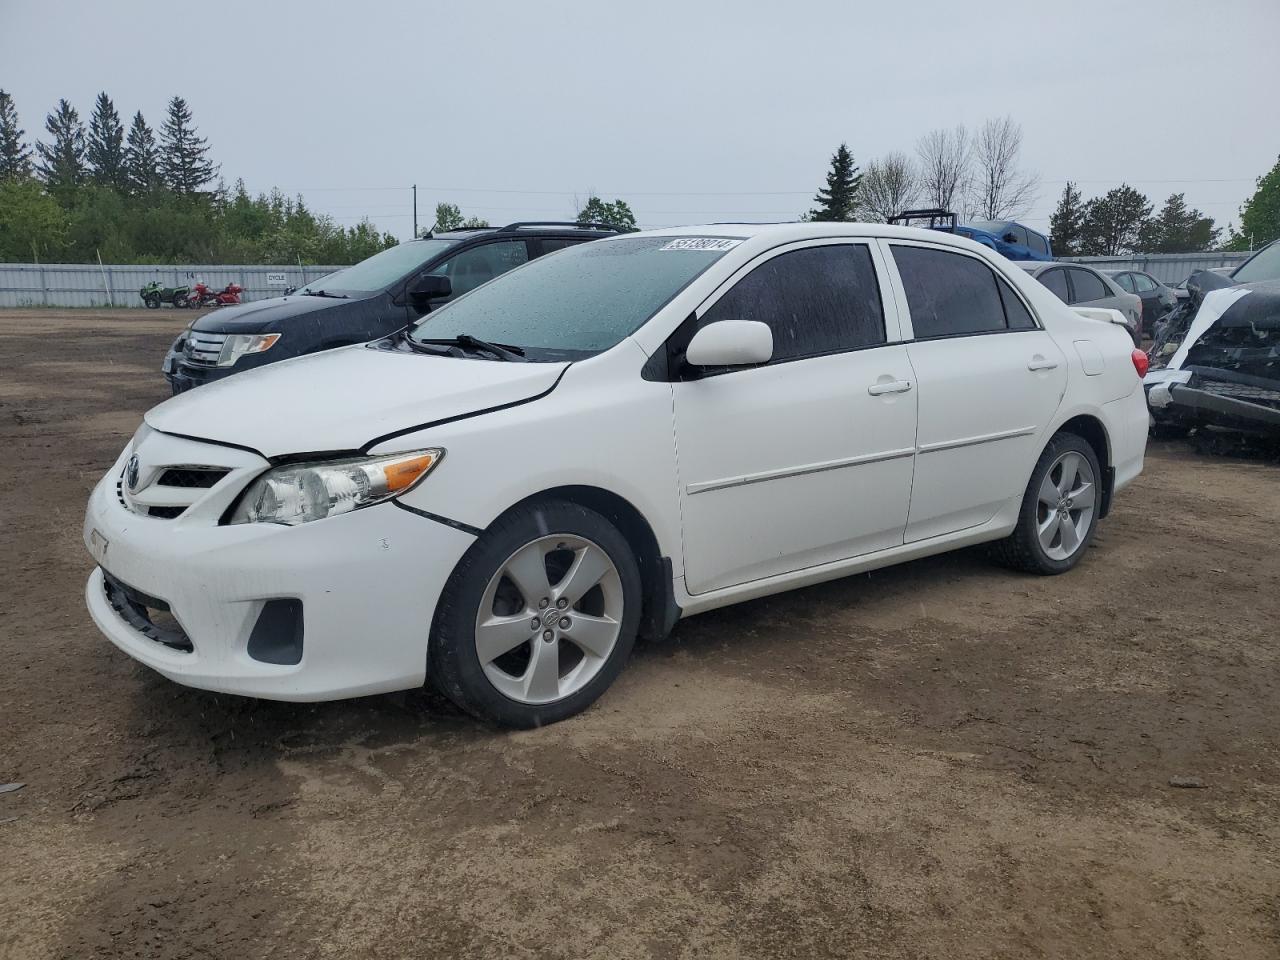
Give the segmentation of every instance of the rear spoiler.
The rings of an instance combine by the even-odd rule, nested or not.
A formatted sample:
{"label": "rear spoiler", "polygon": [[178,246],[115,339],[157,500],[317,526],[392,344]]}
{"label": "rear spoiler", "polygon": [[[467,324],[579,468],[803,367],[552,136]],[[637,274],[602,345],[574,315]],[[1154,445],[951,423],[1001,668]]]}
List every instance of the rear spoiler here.
{"label": "rear spoiler", "polygon": [[1076,314],[1088,319],[1115,324],[1127,328],[1127,322],[1124,316],[1120,311],[1110,308],[1071,307]]}

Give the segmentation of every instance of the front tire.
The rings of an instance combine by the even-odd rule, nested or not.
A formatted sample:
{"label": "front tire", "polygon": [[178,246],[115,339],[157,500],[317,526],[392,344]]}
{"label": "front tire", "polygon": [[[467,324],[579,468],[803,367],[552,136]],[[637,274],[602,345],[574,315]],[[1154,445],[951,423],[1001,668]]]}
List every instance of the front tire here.
{"label": "front tire", "polygon": [[1012,568],[1041,575],[1054,575],[1069,571],[1080,561],[1091,543],[1097,524],[1102,495],[1100,484],[1103,475],[1095,451],[1083,438],[1069,432],[1061,432],[1054,436],[1039,458],[1024,495],[1018,522],[1012,534],[994,545],[994,554],[999,561]]}
{"label": "front tire", "polygon": [[428,672],[435,685],[458,706],[480,718],[508,727],[532,729],[579,713],[597,699],[620,673],[632,649],[640,618],[642,591],[639,569],[629,544],[617,528],[595,511],[567,501],[545,501],[516,508],[485,531],[463,557],[441,594],[430,643]]}

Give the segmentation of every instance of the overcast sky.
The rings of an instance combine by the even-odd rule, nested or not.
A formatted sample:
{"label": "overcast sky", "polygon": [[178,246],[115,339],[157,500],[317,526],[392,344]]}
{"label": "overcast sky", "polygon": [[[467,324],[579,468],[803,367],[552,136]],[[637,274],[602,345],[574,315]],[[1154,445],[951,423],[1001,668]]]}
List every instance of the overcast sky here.
{"label": "overcast sky", "polygon": [[240,177],[254,192],[278,186],[350,225],[367,213],[381,228],[407,238],[411,233],[409,184],[418,183],[420,222],[430,225],[435,202],[446,199],[492,222],[569,217],[591,191],[629,201],[643,227],[722,220],[792,219],[810,206],[835,148],[844,140],[861,164],[890,150],[908,150],[929,129],[1009,114],[1024,126],[1024,165],[1042,176],[1040,194],[1025,222],[1043,229],[1068,177],[1090,197],[1126,180],[1158,204],[1174,190],[1225,226],[1279,153],[1280,0],[1073,3],[889,2],[647,0],[643,2],[368,0],[346,3],[219,0],[215,3],[0,0],[0,87],[13,94],[29,139],[42,132],[44,115],[66,96],[87,121],[96,93],[106,89],[126,123],[138,108],[156,128],[173,93],[186,97],[228,184]]}

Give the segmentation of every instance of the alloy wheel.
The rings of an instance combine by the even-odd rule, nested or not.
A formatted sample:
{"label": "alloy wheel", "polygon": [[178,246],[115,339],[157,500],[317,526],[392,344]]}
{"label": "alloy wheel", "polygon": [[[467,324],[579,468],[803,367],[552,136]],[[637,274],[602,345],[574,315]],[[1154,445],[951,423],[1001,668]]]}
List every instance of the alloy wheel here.
{"label": "alloy wheel", "polygon": [[1041,547],[1049,558],[1060,561],[1068,559],[1075,554],[1087,537],[1094,518],[1097,493],[1094,472],[1087,458],[1079,452],[1069,450],[1057,458],[1046,473],[1038,491],[1037,516],[1037,534]]}
{"label": "alloy wheel", "polygon": [[623,621],[624,595],[618,570],[606,552],[594,542],[574,535],[549,535],[525,544],[507,558],[490,580],[482,596],[475,624],[475,647],[483,672],[496,689],[511,699],[524,704],[546,704],[560,700],[580,690],[598,674],[617,643]]}

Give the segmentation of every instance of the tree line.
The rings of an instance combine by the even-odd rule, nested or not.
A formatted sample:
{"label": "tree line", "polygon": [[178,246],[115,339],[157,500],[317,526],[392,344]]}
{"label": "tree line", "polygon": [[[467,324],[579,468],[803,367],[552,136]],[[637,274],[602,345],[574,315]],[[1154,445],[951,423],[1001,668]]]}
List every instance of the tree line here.
{"label": "tree line", "polygon": [[209,262],[342,264],[355,262],[396,243],[393,235],[380,233],[368,219],[344,229],[327,216],[314,214],[300,196],[291,198],[277,190],[251,197],[241,179],[229,190],[219,178],[219,166],[212,161],[208,141],[199,135],[190,106],[180,95],[171,99],[158,135],[138,110],[127,129],[107,92],[99,93],[86,129],[75,106],[63,98],[45,118],[45,138],[28,144],[12,97],[0,89],[0,261],[85,262],[100,258],[113,263]]}
{"label": "tree line", "polygon": [[[914,156],[897,150],[870,162],[862,172],[845,142],[833,154],[825,182],[814,197],[816,206],[800,216],[803,220],[885,222],[910,208],[937,208],[956,212],[963,222],[978,220],[1014,220],[1026,215],[1037,198],[1040,178],[1021,166],[1022,129],[1018,123],[1007,117],[988,120],[975,134],[962,125],[926,133],[916,142]],[[1226,242],[1220,242],[1223,231],[1199,210],[1187,206],[1184,193],[1171,193],[1158,214],[1145,196],[1126,184],[1086,201],[1074,181],[1067,183],[1050,223],[1051,243],[1057,256],[1192,252],[1221,248],[1231,250],[1252,250],[1280,237],[1280,159],[1272,170],[1257,180],[1255,193],[1240,209],[1240,227],[1228,226]]]}
{"label": "tree line", "polygon": [[[593,193],[579,208],[574,221],[579,224],[603,224],[627,233],[638,229],[636,218],[628,204],[619,198],[608,203]],[[428,232],[445,232],[462,228],[487,228],[491,224],[484,218],[464,216],[459,206],[448,201],[436,204],[434,225],[427,230],[419,231],[424,235]]]}

